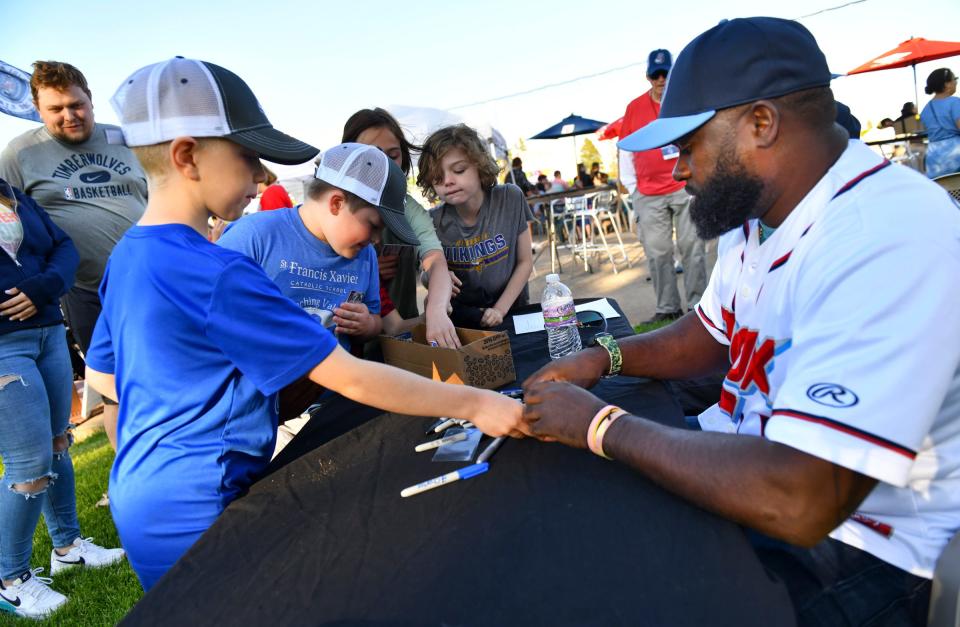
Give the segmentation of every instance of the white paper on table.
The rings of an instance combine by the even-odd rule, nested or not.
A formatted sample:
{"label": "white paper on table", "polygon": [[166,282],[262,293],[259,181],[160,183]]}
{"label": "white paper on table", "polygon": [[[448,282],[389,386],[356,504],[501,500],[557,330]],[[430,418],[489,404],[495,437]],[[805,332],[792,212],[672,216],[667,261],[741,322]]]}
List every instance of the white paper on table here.
{"label": "white paper on table", "polygon": [[[529,313],[531,314],[517,315],[513,316],[515,334],[519,335],[522,334],[545,330],[544,320],[542,312]],[[620,315],[612,306],[606,298],[601,299],[581,304],[575,306],[575,310],[579,312],[587,310],[592,311],[597,311],[603,315],[608,320],[614,318],[620,317]]]}

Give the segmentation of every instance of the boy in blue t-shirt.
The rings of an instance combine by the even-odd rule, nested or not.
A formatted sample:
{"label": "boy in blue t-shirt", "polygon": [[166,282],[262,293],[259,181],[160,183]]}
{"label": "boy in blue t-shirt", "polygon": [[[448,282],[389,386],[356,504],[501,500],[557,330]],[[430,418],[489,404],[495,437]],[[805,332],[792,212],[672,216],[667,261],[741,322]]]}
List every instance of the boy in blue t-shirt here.
{"label": "boy in blue t-shirt", "polygon": [[[379,280],[376,253],[370,242],[385,223],[408,244],[417,245],[417,239],[403,214],[406,185],[403,171],[377,147],[347,142],[332,148],[325,153],[307,190],[305,202],[298,207],[254,214],[234,223],[217,242],[221,246],[244,253],[258,263],[284,294],[326,327],[335,330],[343,347],[349,351],[351,338],[361,343],[378,336],[381,331]],[[383,193],[367,184],[367,173],[373,168],[388,173]],[[352,293],[359,299],[355,302],[347,301]],[[367,200],[379,196],[379,205]]]}
{"label": "boy in blue t-shirt", "polygon": [[[216,65],[177,57],[139,70],[126,79],[112,100],[122,123],[124,141],[134,149],[148,177],[149,201],[141,221],[127,232],[111,254],[100,290],[103,307],[87,357],[87,380],[96,390],[120,402],[117,455],[110,476],[111,512],[129,559],[145,589],[149,589],[265,468],[273,448],[277,422],[275,393],[303,376],[359,402],[402,414],[466,418],[491,435],[521,434],[521,404],[494,392],[439,383],[381,364],[355,359],[337,345],[333,335],[287,298],[249,257],[205,240],[207,216],[236,221],[265,177],[259,158],[290,164],[307,161],[317,150],[273,129],[248,86],[238,76]],[[371,181],[384,180],[387,172],[370,171]]]}

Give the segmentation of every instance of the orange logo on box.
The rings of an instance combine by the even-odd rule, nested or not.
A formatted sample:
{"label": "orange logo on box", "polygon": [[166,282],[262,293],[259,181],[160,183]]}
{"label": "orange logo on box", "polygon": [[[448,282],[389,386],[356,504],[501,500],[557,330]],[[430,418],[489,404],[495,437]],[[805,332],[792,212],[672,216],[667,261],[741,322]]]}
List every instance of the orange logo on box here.
{"label": "orange logo on box", "polygon": [[440,374],[437,367],[435,361],[432,365],[432,379],[440,382],[455,384],[460,385],[464,385],[464,381],[459,377],[457,373],[453,373],[448,379],[444,380]]}

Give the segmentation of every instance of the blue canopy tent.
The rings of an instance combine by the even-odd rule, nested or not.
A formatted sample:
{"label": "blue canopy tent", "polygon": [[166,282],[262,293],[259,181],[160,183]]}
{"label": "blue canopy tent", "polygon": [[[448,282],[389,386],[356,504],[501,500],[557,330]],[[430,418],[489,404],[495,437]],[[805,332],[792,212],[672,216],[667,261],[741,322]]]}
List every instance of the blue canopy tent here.
{"label": "blue canopy tent", "polygon": [[578,162],[579,157],[577,152],[577,148],[575,136],[585,134],[593,133],[608,123],[577,116],[572,114],[552,126],[529,138],[532,139],[553,139],[565,137],[569,137],[574,138],[573,142],[575,158],[574,163]]}

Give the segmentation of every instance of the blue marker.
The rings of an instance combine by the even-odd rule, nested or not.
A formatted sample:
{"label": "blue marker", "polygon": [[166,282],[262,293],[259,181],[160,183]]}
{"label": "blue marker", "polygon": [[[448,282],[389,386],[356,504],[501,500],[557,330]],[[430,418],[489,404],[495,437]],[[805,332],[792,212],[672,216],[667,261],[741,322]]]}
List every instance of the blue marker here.
{"label": "blue marker", "polygon": [[490,466],[484,462],[465,467],[460,469],[428,480],[402,490],[401,497],[407,497],[415,495],[458,480],[471,478],[487,471]]}
{"label": "blue marker", "polygon": [[509,397],[518,398],[523,396],[523,390],[520,388],[513,388],[509,389],[501,390],[498,392]]}

